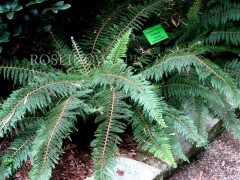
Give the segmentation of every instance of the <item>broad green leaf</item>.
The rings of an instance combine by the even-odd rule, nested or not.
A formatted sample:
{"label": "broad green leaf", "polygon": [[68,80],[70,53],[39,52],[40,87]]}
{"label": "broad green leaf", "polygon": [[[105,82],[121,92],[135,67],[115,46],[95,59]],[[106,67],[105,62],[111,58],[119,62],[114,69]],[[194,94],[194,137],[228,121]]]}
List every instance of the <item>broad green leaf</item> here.
{"label": "broad green leaf", "polygon": [[69,4],[64,4],[63,6],[59,7],[59,10],[64,10],[70,8],[72,6]]}
{"label": "broad green leaf", "polygon": [[63,6],[64,5],[64,1],[60,1],[56,3],[55,2],[55,6]]}
{"label": "broad green leaf", "polygon": [[13,18],[15,12],[11,12],[7,13],[6,17],[10,20]]}

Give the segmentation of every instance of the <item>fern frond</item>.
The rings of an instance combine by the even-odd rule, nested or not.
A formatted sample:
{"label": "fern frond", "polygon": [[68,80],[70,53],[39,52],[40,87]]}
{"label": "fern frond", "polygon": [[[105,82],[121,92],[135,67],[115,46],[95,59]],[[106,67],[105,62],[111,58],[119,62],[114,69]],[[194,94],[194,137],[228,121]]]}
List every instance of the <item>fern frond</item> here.
{"label": "fern frond", "polygon": [[194,66],[201,80],[205,80],[209,76],[211,85],[217,90],[223,94],[230,100],[233,102],[234,106],[239,106],[239,93],[237,88],[235,84],[236,84],[235,80],[228,75],[228,74],[221,70],[221,68],[214,63],[207,59],[201,56],[193,54],[189,52],[181,52],[179,53],[174,53],[161,60],[156,64],[144,71],[143,74],[145,77],[154,79],[158,81],[161,79],[164,74],[168,74],[174,72],[174,71],[183,72],[186,68],[190,68],[190,66]]}
{"label": "fern frond", "polygon": [[237,122],[239,121],[234,111],[235,110],[228,108],[230,109],[225,109],[225,113],[224,111],[225,116],[223,120],[223,126],[229,131],[236,137],[240,140],[240,124]]}
{"label": "fern frond", "polygon": [[[187,29],[185,25],[180,31],[177,31],[177,36],[179,36],[176,42],[178,43],[184,43],[188,40],[189,41],[202,41],[208,44],[215,44],[221,41],[229,42],[235,45],[239,45],[239,33],[238,29],[239,29],[236,25],[232,25],[240,19],[240,3],[233,3],[229,2],[222,5],[217,5],[212,8],[207,10],[198,17],[195,15],[198,14],[193,12],[195,8],[197,13],[198,11],[196,3],[190,9],[188,17],[190,16],[190,19],[187,24]],[[224,28],[229,27],[236,27],[223,30]],[[191,20],[191,14],[193,14],[193,20]]]}
{"label": "fern frond", "polygon": [[143,111],[148,118],[159,123],[161,126],[166,127],[165,123],[162,117],[162,103],[161,98],[157,95],[155,86],[150,85],[150,82],[146,81],[141,75],[134,75],[131,71],[131,69],[127,69],[125,64],[118,64],[104,63],[98,70],[94,71],[93,78],[92,82],[95,86],[98,85],[104,86],[109,85],[115,86],[119,88],[124,90],[131,98],[131,99],[135,104],[143,107]]}
{"label": "fern frond", "polygon": [[203,18],[203,25],[206,24],[206,23],[214,26],[217,27],[221,24],[225,25],[224,24],[229,21],[238,21],[240,18],[240,3],[238,3],[234,2],[234,3],[229,2],[222,5],[217,5],[215,6],[203,15],[202,20]]}
{"label": "fern frond", "polygon": [[79,109],[81,109],[81,105],[86,103],[73,97],[69,97],[50,111],[40,130],[37,132],[37,136],[34,141],[33,151],[33,155],[32,168],[30,174],[30,178],[32,179],[45,180],[50,178],[52,169],[54,168],[59,158],[59,154],[62,150],[62,145],[63,139],[67,138],[74,129],[74,125],[75,123],[76,117],[79,113]]}
{"label": "fern frond", "polygon": [[187,116],[182,113],[175,108],[169,105],[167,105],[166,104],[165,109],[163,112],[165,121],[168,126],[171,126],[171,123],[174,127],[175,131],[179,133],[187,140],[192,143],[197,143],[197,146],[202,146],[202,144],[206,143],[198,133],[197,127],[194,125],[194,121]]}
{"label": "fern frond", "polygon": [[115,160],[114,153],[119,153],[117,146],[121,140],[117,133],[123,133],[126,126],[121,120],[127,120],[132,116],[131,111],[129,111],[129,106],[123,101],[126,96],[121,92],[116,91],[114,88],[111,88],[111,93],[106,90],[103,90],[107,92],[100,92],[97,96],[97,100],[100,102],[96,102],[98,103],[102,110],[100,114],[97,118],[95,123],[100,123],[95,134],[96,138],[92,141],[91,145],[94,149],[92,154],[94,161],[94,168],[95,170],[94,175],[94,179],[98,180],[102,180],[111,179],[112,175],[112,171],[111,171],[114,167],[116,162]]}
{"label": "fern frond", "polygon": [[117,41],[113,48],[112,48],[107,56],[107,60],[112,62],[114,63],[118,63],[123,61],[122,58],[126,57],[127,47],[129,40],[129,36],[131,35],[131,31],[133,30],[129,29],[125,34],[123,34],[121,38],[117,40]]}
{"label": "fern frond", "polygon": [[168,164],[173,166],[176,167],[176,164],[173,157],[170,144],[169,145],[169,140],[165,134],[163,133],[165,129],[150,123],[144,117],[140,110],[136,110],[136,112],[133,118],[132,122],[134,137],[139,144],[142,149],[151,153],[156,157],[159,158],[164,158],[164,159]]}
{"label": "fern frond", "polygon": [[224,31],[214,31],[209,34],[209,36],[204,39],[205,43],[208,44],[212,44],[214,45],[220,42],[225,41],[227,45],[228,44],[231,43],[235,45],[239,45],[240,43],[240,33],[239,29],[234,29],[236,30],[232,29],[234,30]]}
{"label": "fern frond", "polygon": [[59,39],[52,33],[51,32],[52,38],[52,43],[55,48],[57,53],[58,53],[59,59],[59,63],[65,67],[67,72],[71,73],[75,73],[76,72],[75,63],[76,65],[76,60],[73,53],[72,49],[69,48],[66,43]]}
{"label": "fern frond", "polygon": [[194,124],[197,128],[198,133],[203,139],[207,144],[208,140],[208,131],[206,119],[209,114],[208,109],[208,108],[203,102],[201,98],[197,97],[188,97],[190,98],[185,98],[182,102],[183,110],[186,115],[194,122]]}
{"label": "fern frond", "polygon": [[[124,11],[118,16],[122,17],[122,24],[120,24],[113,29],[114,33],[114,36],[110,36],[114,38],[112,38],[106,37],[105,40],[108,39],[108,45],[103,47],[105,48],[104,49],[100,51],[104,52],[101,57],[101,62],[104,60],[109,53],[109,52],[113,47],[118,39],[129,29],[133,29],[140,30],[143,25],[142,22],[146,21],[152,14],[158,12],[163,3],[168,2],[167,0],[150,0],[147,4],[141,5],[136,6],[128,8],[127,11],[128,12]],[[127,13],[127,17],[126,15]]]}
{"label": "fern frond", "polygon": [[202,3],[202,0],[196,0],[192,6],[189,10],[188,15],[187,13],[187,17],[190,24],[191,22],[191,24],[193,23],[197,24],[195,23],[199,23],[200,19],[200,15],[199,14]]}
{"label": "fern frond", "polygon": [[[186,26],[185,26],[177,32],[177,36],[179,36],[177,40],[176,39],[176,44],[184,42],[186,42],[187,39],[193,39],[194,35],[199,32],[200,18],[201,20],[200,12],[202,4],[202,0],[196,0],[192,6],[190,8],[187,14],[187,22]],[[195,33],[192,33],[193,32]]]}
{"label": "fern frond", "polygon": [[[89,57],[90,62],[94,63],[94,57],[95,53],[102,49],[101,47],[103,47],[107,45],[107,43],[105,40],[106,36],[113,33],[114,32],[114,28],[110,28],[108,27],[112,25],[110,24],[118,24],[119,20],[119,19],[118,15],[121,10],[123,10],[124,6],[119,6],[109,15],[104,16],[102,21],[97,21],[101,23],[97,23],[96,22],[95,27],[96,28],[93,35],[92,31],[88,33],[88,37],[90,37],[91,47],[90,46],[91,51]],[[112,7],[111,6],[111,10],[110,10],[106,12],[112,11]]]}
{"label": "fern frond", "polygon": [[73,38],[72,36],[71,38],[73,50],[75,56],[76,62],[74,65],[77,66],[74,68],[77,68],[76,71],[84,74],[87,75],[89,74],[89,69],[91,65],[89,61],[88,63],[88,57],[86,56],[78,45]]}
{"label": "fern frond", "polygon": [[4,151],[4,155],[1,157],[0,162],[1,165],[0,170],[1,177],[0,178],[2,180],[9,177],[9,175],[14,174],[15,171],[21,166],[23,162],[27,160],[28,157],[31,157],[32,142],[36,135],[36,131],[39,129],[42,122],[41,120],[37,120],[27,126],[22,133],[18,134],[18,135],[14,140],[14,141],[10,143],[9,147]]}
{"label": "fern frond", "polygon": [[170,126],[168,127],[170,128],[166,128],[165,131],[165,137],[168,137],[169,141],[170,146],[171,144],[171,148],[173,155],[174,159],[180,158],[181,159],[184,161],[189,162],[189,160],[185,154],[183,150],[182,144],[182,140],[181,142],[180,139],[178,135],[175,130],[173,125],[172,125]]}
{"label": "fern frond", "polygon": [[16,123],[22,119],[27,113],[34,114],[37,109],[43,109],[51,104],[51,97],[61,97],[68,96],[74,93],[77,89],[82,83],[79,79],[69,79],[67,75],[66,77],[59,77],[52,80],[50,79],[43,83],[39,84],[33,84],[21,89],[14,91],[9,98],[5,101],[0,110],[0,134],[1,136],[16,127]]}
{"label": "fern frond", "polygon": [[237,59],[235,59],[231,61],[226,61],[228,62],[224,63],[223,67],[223,70],[226,72],[235,79],[236,79],[237,85],[239,88],[240,86],[240,61]]}
{"label": "fern frond", "polygon": [[201,99],[210,101],[215,102],[223,106],[225,104],[221,101],[223,100],[213,91],[209,88],[210,87],[205,86],[199,82],[199,79],[195,79],[194,77],[195,75],[194,74],[190,74],[191,78],[186,79],[186,77],[181,77],[178,75],[172,77],[168,80],[166,85],[162,85],[160,86],[164,89],[163,90],[165,97],[174,97],[178,98],[189,97],[189,96],[194,97],[201,97]]}
{"label": "fern frond", "polygon": [[25,85],[29,83],[34,81],[36,79],[44,79],[44,77],[54,76],[53,72],[54,72],[53,68],[49,67],[51,66],[43,65],[39,64],[35,62],[34,61],[30,62],[27,60],[21,60],[13,59],[13,60],[2,62],[0,66],[0,74],[2,74],[5,80],[6,79],[10,79],[14,81],[14,83],[17,83]]}

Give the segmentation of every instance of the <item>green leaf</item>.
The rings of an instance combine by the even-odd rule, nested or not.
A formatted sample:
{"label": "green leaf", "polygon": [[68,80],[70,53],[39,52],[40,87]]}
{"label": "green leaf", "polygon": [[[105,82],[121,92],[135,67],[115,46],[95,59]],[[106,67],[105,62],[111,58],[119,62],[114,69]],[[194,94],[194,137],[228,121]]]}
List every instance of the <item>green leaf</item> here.
{"label": "green leaf", "polygon": [[9,11],[8,8],[7,9],[4,5],[0,5],[0,13],[4,13]]}
{"label": "green leaf", "polygon": [[64,1],[57,1],[59,2],[55,3],[55,6],[63,6],[64,5]]}
{"label": "green leaf", "polygon": [[8,12],[6,16],[10,21],[12,19],[15,13],[16,12],[10,12],[9,13]]}
{"label": "green leaf", "polygon": [[61,10],[64,10],[70,8],[72,6],[69,4],[65,4],[61,6],[57,9]]}
{"label": "green leaf", "polygon": [[140,147],[145,151],[149,152],[158,158],[163,158],[168,164],[173,166],[176,167],[176,166],[169,142],[169,138],[164,134],[165,128],[163,128],[148,121],[139,109],[136,109],[136,110],[132,119],[132,123],[134,136],[135,140],[139,143]]}
{"label": "green leaf", "polygon": [[42,13],[44,14],[45,13],[50,10],[52,10],[52,8],[45,8]]}
{"label": "green leaf", "polygon": [[51,10],[55,13],[57,13],[59,9],[58,7],[56,8],[51,8]]}
{"label": "green leaf", "polygon": [[14,10],[12,11],[18,11],[23,9],[24,8],[20,5],[18,5],[12,9]]}
{"label": "green leaf", "polygon": [[32,5],[37,4],[37,2],[35,1],[31,1],[29,2],[25,5],[26,7]]}
{"label": "green leaf", "polygon": [[10,33],[5,31],[2,35],[1,37],[0,35],[0,43],[4,42],[8,42],[9,41],[9,37]]}

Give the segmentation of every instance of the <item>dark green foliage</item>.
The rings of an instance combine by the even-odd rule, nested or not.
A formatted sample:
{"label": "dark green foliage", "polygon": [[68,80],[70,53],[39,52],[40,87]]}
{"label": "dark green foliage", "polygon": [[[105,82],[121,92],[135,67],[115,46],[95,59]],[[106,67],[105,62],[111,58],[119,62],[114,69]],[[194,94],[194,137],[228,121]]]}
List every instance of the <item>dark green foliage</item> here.
{"label": "dark green foliage", "polygon": [[[6,179],[3,177],[7,177],[10,175],[14,174],[15,169],[17,169],[22,166],[22,162],[27,160],[31,155],[31,150],[33,145],[32,142],[36,135],[36,131],[41,127],[42,121],[36,121],[36,122],[28,124],[24,131],[17,136],[13,142],[11,142],[7,150],[5,151],[4,156],[1,157],[1,167],[0,171],[1,175],[0,179]],[[33,117],[32,119],[28,121],[35,121]]]}
{"label": "dark green foliage", "polygon": [[[1,158],[1,172],[6,177],[13,175],[16,170],[27,157],[31,158],[32,166],[29,179],[50,179],[52,170],[57,163],[62,149],[63,139],[68,138],[75,129],[75,120],[87,120],[87,116],[92,115],[96,117],[95,122],[98,127],[91,145],[93,149],[92,157],[94,161],[94,178],[103,180],[112,178],[112,169],[116,163],[115,155],[119,154],[118,145],[121,141],[119,134],[124,132],[127,125],[131,125],[135,139],[139,144],[140,149],[166,161],[171,166],[176,166],[175,157],[188,161],[182,150],[181,143],[182,138],[197,146],[205,146],[208,142],[207,120],[211,118],[218,118],[222,120],[224,127],[239,138],[239,125],[234,110],[240,107],[239,78],[239,64],[236,53],[238,49],[230,49],[238,43],[238,37],[221,37],[221,41],[225,41],[229,38],[229,45],[219,44],[217,38],[211,43],[206,43],[206,37],[220,26],[224,27],[231,21],[236,21],[240,17],[227,14],[214,27],[212,22],[202,18],[208,14],[212,15],[220,7],[222,14],[237,7],[228,3],[211,7],[203,13],[201,1],[196,1],[190,9],[187,18],[189,30],[183,33],[181,28],[173,32],[174,37],[164,44],[165,51],[162,47],[149,47],[149,56],[142,47],[143,37],[136,32],[142,28],[144,22],[153,14],[159,11],[159,7],[164,7],[166,1],[155,0],[133,6],[122,6],[96,26],[96,30],[80,45],[71,37],[72,48],[53,36],[52,40],[61,61],[62,71],[50,68],[46,65],[30,64],[25,61],[13,61],[5,63],[0,66],[0,72],[4,77],[22,85],[20,89],[14,91],[3,103],[0,110],[0,135],[3,137],[14,131],[18,132],[19,128],[23,128],[11,146],[20,151],[16,157],[12,156],[12,152],[5,151],[6,162]],[[127,48],[132,46],[136,42],[140,52],[136,54],[137,59],[147,59],[141,61],[141,68],[135,68],[134,63],[125,61],[128,54],[137,51]],[[205,27],[201,22],[205,20],[210,23]],[[23,143],[31,141],[31,147]],[[40,121],[34,119],[40,115]],[[203,27],[208,29],[203,32]],[[225,58],[230,54],[231,58]],[[177,42],[178,46],[172,45]]]}
{"label": "dark green foliage", "polygon": [[201,6],[201,0],[197,0],[195,4],[192,7],[188,14],[188,20],[187,25],[183,27],[179,34],[181,33],[176,42],[180,44],[186,42],[188,39],[191,43],[191,39],[194,39],[195,42],[200,41],[204,42],[205,44],[209,44],[213,45],[226,43],[233,47],[240,45],[240,33],[238,25],[238,22],[240,18],[240,3],[234,2],[229,1],[222,4],[217,3],[213,6],[209,6],[206,10],[202,10],[200,15],[199,13]]}
{"label": "dark green foliage", "polygon": [[[23,29],[25,28],[28,21],[39,18],[39,23],[37,27],[36,26],[37,31],[41,32],[48,31],[51,29],[51,24],[47,24],[43,22],[46,18],[50,18],[50,14],[49,11],[56,13],[60,10],[64,10],[69,8],[72,6],[69,4],[64,3],[64,1],[53,0],[49,1],[43,0],[34,0],[26,2],[21,1],[17,0],[8,1],[4,0],[6,1],[1,1],[0,8],[0,54],[2,51],[2,43],[7,42],[8,42],[11,37],[15,37],[20,35],[23,31],[29,30],[29,29]],[[33,30],[33,27],[30,27],[30,31],[31,30]]]}
{"label": "dark green foliage", "polygon": [[121,142],[121,138],[116,134],[123,133],[126,126],[124,122],[122,122],[123,119],[129,121],[129,119],[132,115],[132,113],[129,109],[130,106],[125,103],[124,100],[126,97],[125,93],[121,92],[117,92],[114,88],[109,89],[111,90],[106,90],[106,92],[97,94],[94,98],[97,104],[97,108],[101,110],[99,114],[96,119],[96,121],[99,125],[95,134],[95,140],[93,140],[91,144],[94,149],[92,154],[93,156],[95,172],[94,173],[94,177],[97,179],[111,179],[112,173],[111,168],[115,166],[116,162],[114,156],[115,153],[119,154],[117,145]]}

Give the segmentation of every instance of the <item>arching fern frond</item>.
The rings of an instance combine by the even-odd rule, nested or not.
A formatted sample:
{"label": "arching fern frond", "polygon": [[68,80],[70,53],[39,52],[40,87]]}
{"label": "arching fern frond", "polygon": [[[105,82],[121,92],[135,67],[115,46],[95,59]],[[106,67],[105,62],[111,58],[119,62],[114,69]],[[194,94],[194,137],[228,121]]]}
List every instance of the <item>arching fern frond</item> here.
{"label": "arching fern frond", "polygon": [[184,113],[194,122],[194,124],[197,128],[198,133],[203,139],[207,144],[208,142],[208,137],[207,118],[208,114],[209,116],[208,108],[203,102],[201,98],[197,97],[188,97],[183,99],[182,104]]}
{"label": "arching fern frond", "polygon": [[122,23],[115,27],[114,30],[114,36],[109,37],[105,37],[105,41],[108,40],[108,45],[103,47],[104,48],[100,51],[104,53],[101,56],[101,61],[103,61],[109,53],[110,49],[112,49],[116,42],[127,30],[131,28],[133,29],[140,30],[143,25],[142,22],[146,21],[152,14],[158,12],[162,5],[166,2],[168,2],[168,0],[151,0],[146,3],[147,4],[142,5],[138,5],[133,7],[128,7],[130,8],[126,9],[128,11],[121,11],[121,14],[118,15],[123,18],[121,20]]}
{"label": "arching fern frond", "polygon": [[76,61],[76,60],[73,53],[72,49],[69,48],[66,43],[62,41],[62,40],[58,38],[52,33],[51,32],[52,43],[55,48],[56,51],[58,55],[60,65],[61,65],[65,67],[67,72],[71,73],[75,73],[76,71],[75,65]]}
{"label": "arching fern frond", "polygon": [[63,139],[67,138],[74,129],[75,119],[76,121],[76,116],[82,108],[81,106],[86,104],[78,99],[71,96],[65,100],[52,109],[47,116],[41,128],[37,133],[37,135],[33,143],[33,153],[32,168],[30,174],[30,178],[32,179],[45,180],[50,178],[51,172],[58,160],[60,152],[62,151],[62,147]]}
{"label": "arching fern frond", "polygon": [[235,106],[239,106],[239,93],[237,88],[235,84],[236,84],[235,80],[228,75],[228,74],[221,70],[221,68],[214,63],[207,59],[201,56],[188,52],[179,52],[181,53],[176,52],[178,53],[173,53],[162,59],[157,63],[143,72],[143,74],[145,77],[154,79],[158,81],[162,78],[164,74],[167,74],[175,72],[173,71],[183,72],[186,68],[190,68],[190,66],[194,66],[201,80],[203,80],[207,78],[210,78],[210,82],[213,87],[214,88],[226,96],[226,98],[227,98],[232,101]]}
{"label": "arching fern frond", "polygon": [[175,131],[182,135],[185,139],[192,143],[197,143],[197,146],[201,146],[205,143],[201,136],[198,133],[197,127],[195,125],[193,119],[191,119],[187,116],[186,116],[175,108],[169,105],[167,105],[166,104],[165,109],[163,112],[165,121],[168,126],[174,125],[173,126],[175,130]]}
{"label": "arching fern frond", "polygon": [[230,109],[225,109],[224,115],[225,114],[223,121],[223,124],[225,128],[229,131],[236,137],[240,140],[240,133],[239,135],[240,130],[240,126],[239,121],[234,110],[229,108]]}
{"label": "arching fern frond", "polygon": [[209,24],[215,26],[213,27],[217,27],[222,24],[224,25],[226,22],[231,21],[238,21],[240,18],[240,3],[234,2],[235,3],[229,2],[228,3],[224,3],[224,5],[217,5],[210,9],[210,11],[209,11],[204,14],[203,15],[202,20],[203,18],[203,25]]}
{"label": "arching fern frond", "polygon": [[9,178],[10,175],[14,174],[15,171],[21,166],[23,162],[27,160],[27,158],[31,157],[32,151],[31,153],[32,147],[32,142],[36,135],[37,130],[39,129],[42,123],[42,121],[41,120],[37,120],[27,126],[22,133],[21,133],[17,136],[16,137],[13,142],[11,142],[8,148],[4,151],[4,155],[0,158],[0,171],[1,177],[0,175],[0,180],[5,180],[5,178]]}
{"label": "arching fern frond", "polygon": [[194,74],[190,74],[191,79],[183,76],[182,78],[179,74],[168,79],[167,83],[162,85],[161,86],[163,92],[166,98],[171,97],[175,97],[179,99],[191,96],[192,97],[199,97],[203,100],[207,100],[218,103],[219,104],[223,106],[225,104],[221,101],[223,100],[215,93],[209,87],[205,86],[198,81],[200,80],[193,77],[195,76]]}
{"label": "arching fern frond", "polygon": [[[68,96],[74,93],[77,89],[76,85],[83,84],[79,79],[74,80],[72,75],[70,81],[67,75],[66,77],[60,77],[48,80],[44,83],[38,84],[33,84],[24,88],[14,91],[8,99],[4,103],[0,111],[0,134],[1,136],[16,127],[16,123],[22,119],[27,113],[34,114],[37,109],[43,109],[51,104],[51,97],[61,97]],[[40,98],[40,101],[35,100]]]}
{"label": "arching fern frond", "polygon": [[17,60],[15,57],[15,59],[4,62],[1,62],[0,69],[0,74],[2,74],[5,80],[6,79],[10,79],[14,81],[14,83],[17,83],[25,85],[31,82],[34,82],[34,80],[39,79],[44,79],[45,77],[54,76],[53,72],[55,71],[54,69],[49,66],[35,62],[33,59],[30,63],[28,60]]}
{"label": "arching fern frond", "polygon": [[227,43],[235,45],[239,45],[240,38],[239,37],[239,28],[235,24],[240,18],[240,3],[233,2],[227,2],[227,3],[216,5],[212,8],[209,8],[201,12],[201,15],[196,16],[199,9],[196,2],[190,9],[188,15],[190,18],[187,23],[187,31],[184,25],[181,30],[176,32],[178,37],[176,43],[180,44],[185,43],[188,39],[189,43],[191,41],[197,42],[195,41],[202,41],[208,44],[214,45],[224,41]]}
{"label": "arching fern frond", "polygon": [[155,157],[159,158],[163,158],[168,164],[173,166],[176,167],[176,164],[173,157],[168,137],[164,134],[165,128],[160,127],[152,124],[147,120],[144,117],[140,110],[136,110],[136,114],[135,112],[134,115],[132,122],[133,131],[135,140],[138,142],[140,147],[145,151],[152,153]]}
{"label": "arching fern frond", "polygon": [[224,68],[222,69],[226,72],[235,79],[236,79],[237,85],[239,88],[240,86],[240,61],[237,59],[233,59],[235,60],[225,62],[222,67]]}
{"label": "arching fern frond", "polygon": [[129,106],[123,101],[126,97],[123,92],[119,92],[112,88],[111,87],[111,92],[105,90],[105,92],[101,92],[96,95],[97,100],[97,104],[101,110],[100,114],[96,119],[96,123],[100,123],[95,134],[96,138],[92,141],[91,145],[94,149],[92,154],[94,162],[94,167],[95,171],[94,174],[94,178],[100,180],[111,179],[112,175],[110,169],[112,169],[116,164],[114,153],[118,153],[117,145],[121,140],[117,134],[123,132],[126,126],[123,120],[128,120],[132,115],[130,110],[129,112]]}
{"label": "arching fern frond", "polygon": [[[187,14],[187,22],[186,26],[184,23],[184,27],[177,32],[178,35],[176,36],[179,36],[176,42],[176,44],[183,42],[190,38],[193,38],[195,34],[199,32],[199,26],[201,18],[200,13],[201,8],[202,4],[202,0],[196,0],[190,8]],[[191,33],[194,32],[196,32],[195,33]]]}
{"label": "arching fern frond", "polygon": [[74,37],[71,37],[72,45],[75,58],[76,63],[75,61],[74,65],[75,67],[77,72],[81,72],[79,73],[87,75],[89,74],[89,68],[91,67],[91,63],[88,60],[88,58],[81,49],[78,45],[73,38]]}
{"label": "arching fern frond", "polygon": [[202,3],[202,0],[196,0],[192,6],[189,10],[189,11],[187,15],[188,20],[191,24],[198,23],[199,23],[200,19],[200,15],[199,14]]}
{"label": "arching fern frond", "polygon": [[95,86],[98,85],[106,86],[107,85],[112,85],[124,90],[131,98],[131,99],[135,104],[143,107],[144,116],[149,117],[148,119],[151,120],[158,122],[162,127],[166,127],[166,125],[162,117],[162,109],[161,98],[157,95],[155,86],[150,85],[150,82],[146,81],[141,75],[134,75],[131,71],[131,69],[127,69],[125,64],[118,64],[104,63],[98,70],[94,71],[93,79],[93,83]]}
{"label": "arching fern frond", "polygon": [[121,38],[117,40],[117,42],[116,43],[107,56],[107,60],[112,62],[115,63],[123,62],[122,58],[126,57],[127,47],[129,41],[129,37],[131,33],[132,30],[130,29],[124,34],[123,34]]}
{"label": "arching fern frond", "polygon": [[94,59],[95,55],[99,53],[102,48],[103,47],[107,45],[106,36],[108,36],[110,34],[114,34],[114,27],[111,26],[114,24],[118,24],[119,20],[119,19],[118,15],[120,11],[122,11],[125,7],[126,6],[122,5],[117,7],[113,10],[112,8],[105,12],[111,12],[110,15],[108,13],[107,15],[103,14],[100,21],[99,19],[94,25],[95,29],[93,34],[92,31],[89,32],[87,37],[89,37],[89,40],[87,41],[85,46],[89,46],[91,53],[90,51],[89,58],[90,62],[95,63],[96,59]]}
{"label": "arching fern frond", "polygon": [[209,34],[204,40],[206,44],[212,44],[214,45],[218,43],[223,41],[227,44],[231,43],[235,45],[239,45],[240,43],[240,30],[238,29],[232,29],[228,31],[214,31]]}

